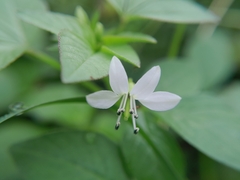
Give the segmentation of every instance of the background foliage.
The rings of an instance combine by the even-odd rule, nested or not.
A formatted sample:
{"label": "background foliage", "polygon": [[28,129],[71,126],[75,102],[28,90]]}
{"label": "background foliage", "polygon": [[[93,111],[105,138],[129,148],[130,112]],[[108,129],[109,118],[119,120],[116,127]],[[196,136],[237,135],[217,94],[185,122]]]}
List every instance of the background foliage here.
{"label": "background foliage", "polygon": [[[50,0],[46,1],[36,0],[0,0],[0,92],[1,96],[0,107],[0,161],[4,166],[0,168],[0,179],[6,180],[81,179],[121,179],[157,180],[162,179],[231,180],[240,179],[240,84],[239,80],[240,48],[240,35],[239,30],[240,2],[231,0],[200,0],[196,1],[180,0],[87,0]],[[119,131],[114,130],[117,106],[107,110],[98,110],[91,107],[85,102],[85,95],[101,89],[110,89],[107,76],[110,61],[113,54],[121,59],[129,76],[135,80],[154,65],[160,65],[162,73],[157,89],[175,93],[183,97],[180,103],[175,109],[165,112],[153,112],[140,105],[138,124],[141,130],[138,135],[134,135],[129,121],[122,123]]]}

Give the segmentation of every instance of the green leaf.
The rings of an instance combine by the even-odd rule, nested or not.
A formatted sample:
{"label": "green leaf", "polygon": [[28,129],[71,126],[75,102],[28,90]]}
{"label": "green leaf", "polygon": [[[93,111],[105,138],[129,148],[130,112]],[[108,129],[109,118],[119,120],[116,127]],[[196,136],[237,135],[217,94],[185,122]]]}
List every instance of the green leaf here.
{"label": "green leaf", "polygon": [[76,8],[75,15],[79,20],[79,23],[84,24],[90,24],[90,21],[87,14],[81,6],[77,6]]}
{"label": "green leaf", "polygon": [[126,44],[121,44],[119,45],[106,45],[108,46],[103,45],[101,49],[102,52],[107,53],[111,55],[114,55],[128,62],[129,62],[138,67],[140,67],[140,60],[137,54],[132,47]]}
{"label": "green leaf", "polygon": [[203,88],[209,88],[222,82],[226,80],[230,76],[233,71],[234,65],[234,61],[232,48],[232,44],[228,36],[222,32],[216,32],[213,36],[209,38],[201,37],[202,36],[197,37],[190,43],[189,43],[187,51],[188,59],[194,62],[198,68],[198,70],[201,74],[202,78],[202,84]]}
{"label": "green leaf", "polygon": [[77,35],[76,34],[66,30],[63,30],[59,35],[60,60],[62,68],[61,75],[62,81],[65,83],[73,83],[77,82],[90,80],[99,79],[105,76],[107,76],[108,72],[109,64],[112,57],[102,52],[94,53],[90,45],[84,38]]}
{"label": "green leaf", "polygon": [[45,30],[57,35],[61,30],[66,29],[76,32],[80,35],[83,35],[83,33],[77,18],[73,16],[67,15],[62,14],[58,13],[43,11],[21,11],[23,12],[19,12],[19,14],[20,18],[26,22],[27,22]]}
{"label": "green leaf", "polygon": [[180,0],[131,0],[133,1],[125,0],[108,0],[121,16],[127,18],[134,18],[136,17],[152,19],[160,21],[172,22],[177,23],[203,23],[216,22],[220,19],[209,11],[194,2],[190,1]]}
{"label": "green leaf", "polygon": [[41,135],[47,131],[48,130],[44,128],[39,126],[34,125],[34,124],[16,117],[16,121],[9,121],[2,124],[1,123],[0,130],[0,142],[1,146],[0,151],[0,158],[1,164],[4,164],[4,167],[0,168],[1,179],[8,180],[13,179],[11,180],[16,179],[14,180],[20,179],[18,170],[12,158],[9,153],[9,149],[12,145],[26,140],[37,136]]}
{"label": "green leaf", "polygon": [[227,104],[231,107],[240,115],[240,102],[238,98],[239,96],[240,98],[240,82],[238,81],[237,81],[233,83],[228,87],[222,91],[219,95],[220,98]]}
{"label": "green leaf", "polygon": [[1,53],[0,60],[0,69],[2,69],[6,67],[20,56],[24,53],[26,47],[22,46],[24,47],[19,46],[22,44],[8,43],[0,43],[0,55]]}
{"label": "green leaf", "polygon": [[161,66],[161,78],[157,87],[156,90],[167,91],[177,94],[181,96],[189,96],[194,95],[199,93],[202,88],[201,74],[198,72],[197,68],[193,62],[187,60],[181,59],[176,59],[174,60],[169,59],[162,61],[154,63]]}
{"label": "green leaf", "polygon": [[[41,31],[35,27],[25,24],[19,21],[18,17],[15,13],[19,10],[24,10],[28,9],[35,10],[45,10],[45,5],[43,2],[35,0],[31,1],[23,0],[0,0],[0,17],[4,17],[0,22],[0,55],[1,53],[0,60],[0,70],[6,67],[24,53],[28,48],[32,48],[41,47],[43,43],[43,35]],[[36,42],[38,42],[37,44],[36,46]]]}
{"label": "green leaf", "polygon": [[[161,179],[176,180],[184,179],[184,168],[183,157],[180,148],[173,137],[168,132],[161,129],[149,119],[145,121],[144,114],[139,112],[139,118],[137,122],[140,127],[140,132],[136,135],[133,134],[133,129],[131,128],[124,132],[124,137],[121,144],[121,149],[123,153],[123,158],[126,163],[126,167],[132,178],[133,179],[145,180],[146,179],[157,180]],[[121,131],[121,129],[118,130]]]}
{"label": "green leaf", "polygon": [[105,45],[110,44],[123,44],[131,42],[136,42],[153,43],[157,43],[156,39],[151,36],[145,34],[134,32],[123,32],[116,35],[107,35],[101,38]]}
{"label": "green leaf", "polygon": [[61,132],[49,135],[33,140],[28,141],[14,146],[10,149],[18,166],[26,180],[41,180],[45,179],[58,180],[65,180],[69,178],[72,180],[86,179],[103,180],[113,180],[111,179],[121,180],[128,179],[121,163],[118,148],[110,141],[100,135],[92,133],[74,132]]}
{"label": "green leaf", "polygon": [[180,103],[177,107],[170,111],[165,112],[161,113],[155,113],[162,117],[167,124],[171,127],[182,137],[188,142],[199,150],[217,161],[225,164],[236,169],[240,170],[240,145],[239,141],[240,133],[240,121],[239,123],[240,116],[236,114],[234,110],[228,106],[222,101],[217,98],[210,96],[203,95],[197,97],[187,98],[183,98]]}
{"label": "green leaf", "polygon": [[[68,15],[66,15],[58,13],[42,11],[23,11],[19,13],[19,15],[22,20],[52,33],[57,35],[59,34],[61,30],[68,30],[75,33],[79,36],[83,38],[85,42],[91,44],[91,48],[95,48],[95,37],[93,32],[91,28],[90,29],[90,24],[88,24],[87,20],[83,21],[80,21],[80,17],[76,17]],[[79,15],[80,7],[77,7],[76,12],[77,15]]]}
{"label": "green leaf", "polygon": [[55,104],[64,103],[71,103],[76,102],[74,103],[86,102],[86,101],[85,97],[79,97],[75,98],[72,98],[62,99],[40,103],[27,107],[25,107],[25,105],[21,103],[19,103],[13,104],[11,108],[10,107],[11,112],[10,113],[0,117],[0,123],[1,123],[15,116],[18,116],[25,112],[38,107],[43,106]]}

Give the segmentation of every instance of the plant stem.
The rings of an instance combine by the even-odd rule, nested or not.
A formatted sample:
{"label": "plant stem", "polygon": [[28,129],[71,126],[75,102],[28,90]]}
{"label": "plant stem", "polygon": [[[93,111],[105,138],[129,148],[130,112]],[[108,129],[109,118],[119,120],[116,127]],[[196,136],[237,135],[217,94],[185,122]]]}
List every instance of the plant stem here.
{"label": "plant stem", "polygon": [[197,34],[203,35],[207,38],[211,37],[215,31],[217,27],[221,21],[220,21],[222,18],[226,13],[227,12],[234,1],[235,0],[213,0],[209,8],[209,10],[210,10],[214,13],[219,17],[219,21],[215,22],[217,23],[209,24],[200,24],[197,30]]}
{"label": "plant stem", "polygon": [[80,84],[82,85],[82,86],[87,89],[93,91],[91,92],[95,92],[101,90],[102,90],[99,86],[92,82],[84,82]]}
{"label": "plant stem", "polygon": [[176,29],[174,35],[172,39],[172,41],[168,54],[168,58],[172,58],[177,56],[179,52],[180,46],[180,44],[183,38],[184,33],[186,29],[186,25],[184,24],[178,24],[176,27]]}
{"label": "plant stem", "polygon": [[31,57],[35,58],[42,61],[43,62],[49,65],[55,69],[58,70],[60,70],[60,65],[58,61],[57,63],[57,60],[46,54],[46,53],[34,50],[29,50],[25,52],[26,54],[27,55]]}

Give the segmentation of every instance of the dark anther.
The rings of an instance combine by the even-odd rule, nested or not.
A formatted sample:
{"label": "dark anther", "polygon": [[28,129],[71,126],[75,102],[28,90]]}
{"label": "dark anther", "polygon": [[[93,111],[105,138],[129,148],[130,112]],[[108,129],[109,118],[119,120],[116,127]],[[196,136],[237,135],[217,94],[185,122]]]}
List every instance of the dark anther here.
{"label": "dark anther", "polygon": [[134,132],[134,134],[138,134],[139,129],[135,129]]}
{"label": "dark anther", "polygon": [[116,124],[115,127],[116,130],[118,130],[120,126],[120,124]]}

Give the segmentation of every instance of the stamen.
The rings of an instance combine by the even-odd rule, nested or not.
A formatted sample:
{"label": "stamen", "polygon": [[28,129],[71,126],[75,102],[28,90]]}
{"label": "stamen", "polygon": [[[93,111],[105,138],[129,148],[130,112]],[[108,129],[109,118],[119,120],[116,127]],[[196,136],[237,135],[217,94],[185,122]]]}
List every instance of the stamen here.
{"label": "stamen", "polygon": [[118,130],[120,126],[120,122],[122,114],[121,112],[120,115],[118,117],[115,127],[116,130]]}
{"label": "stamen", "polygon": [[125,110],[126,102],[127,102],[128,94],[124,94],[121,101],[119,109],[117,111],[118,118],[115,126],[115,129],[118,130],[120,126],[120,122],[122,114]]}
{"label": "stamen", "polygon": [[133,106],[133,98],[134,97],[130,96],[130,111],[129,109],[130,114],[133,114],[134,113]]}
{"label": "stamen", "polygon": [[131,95],[130,98],[130,112],[132,115],[132,120],[134,132],[134,134],[137,134],[139,130],[138,126],[137,128],[136,125],[136,118],[139,116],[137,114],[135,101],[133,97]]}
{"label": "stamen", "polygon": [[137,127],[136,126],[136,120],[133,114],[132,116],[132,120],[134,132],[134,134],[137,134],[139,132],[139,128]]}
{"label": "stamen", "polygon": [[117,111],[117,115],[119,115],[126,110],[125,109],[125,108],[127,100],[128,94],[124,94],[121,101],[119,109]]}
{"label": "stamen", "polygon": [[134,116],[137,120],[138,116],[136,106],[136,102],[134,98],[133,99],[133,108],[134,112]]}

